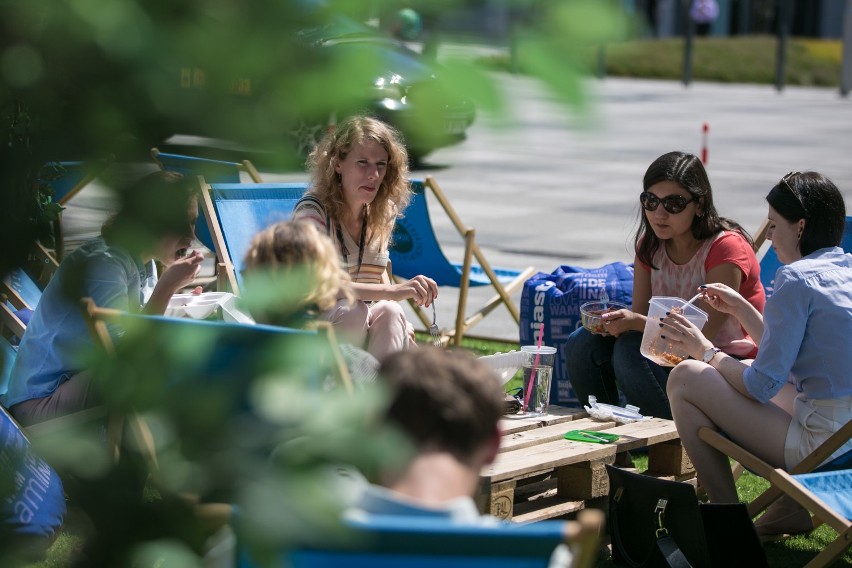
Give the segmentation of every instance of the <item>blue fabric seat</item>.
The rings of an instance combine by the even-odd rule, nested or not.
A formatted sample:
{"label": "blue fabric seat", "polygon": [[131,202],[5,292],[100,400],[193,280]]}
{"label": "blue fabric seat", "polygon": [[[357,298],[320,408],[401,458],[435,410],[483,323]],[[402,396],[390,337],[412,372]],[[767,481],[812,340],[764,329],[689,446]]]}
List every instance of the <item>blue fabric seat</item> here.
{"label": "blue fabric seat", "polygon": [[[351,568],[421,568],[439,566],[443,568],[546,568],[555,547],[564,543],[570,547],[573,556],[571,566],[577,568],[593,566],[598,553],[597,544],[603,525],[603,513],[590,510],[580,514],[577,521],[542,521],[525,525],[502,522],[476,524],[455,522],[445,518],[390,515],[349,516],[344,524],[344,538],[336,540],[328,534],[321,544],[299,548],[283,556],[277,566],[289,566],[293,568],[329,568],[343,566]],[[256,566],[246,548],[241,547],[237,567],[252,568]]]}
{"label": "blue fabric seat", "polygon": [[277,222],[290,219],[296,204],[308,188],[308,183],[270,183],[248,184],[215,183],[205,184],[203,198],[204,215],[210,232],[214,237],[213,248],[222,266],[227,281],[219,284],[225,284],[237,295],[242,284],[242,275],[243,261],[252,239],[259,231]]}
{"label": "blue fabric seat", "polygon": [[6,303],[14,309],[18,309],[27,308],[31,310],[35,309],[42,295],[42,291],[33,279],[21,268],[17,268],[10,271],[2,280],[2,286],[0,286],[0,292],[7,296]]}
{"label": "blue fabric seat", "polygon": [[[84,303],[94,338],[108,355],[91,369],[96,380],[111,386],[100,391],[109,414],[108,444],[117,450],[123,447],[125,425],[130,428],[131,450],[140,452],[155,481],[180,473],[170,469],[176,457],[160,450],[165,447],[190,459],[202,474],[197,485],[190,484],[184,490],[215,502],[231,502],[251,471],[246,469],[244,458],[264,463],[286,429],[281,414],[292,420],[315,408],[305,400],[304,392],[323,397],[330,386],[338,384],[351,393],[351,381],[332,337],[321,330],[305,330],[282,327],[124,313],[95,307],[87,298]],[[274,391],[279,401],[270,420],[269,400],[258,397],[260,386],[273,384],[286,387],[293,400],[282,398],[283,390]],[[117,342],[105,329],[108,322],[123,330]],[[154,423],[169,424],[171,429],[152,428],[148,416],[158,417]],[[226,452],[230,459],[221,461]]]}
{"label": "blue fabric seat", "polygon": [[[175,172],[191,177],[202,176],[207,183],[241,183],[241,173],[245,172],[253,182],[259,183],[263,181],[256,169],[249,160],[234,162],[204,158],[187,155],[161,152],[156,148],[152,148],[150,153],[153,160],[161,170]],[[201,214],[196,225],[196,238],[210,250],[214,250],[213,239],[205,222]]]}
{"label": "blue fabric seat", "polygon": [[[520,315],[517,307],[510,295],[522,285],[535,271],[532,266],[521,270],[506,268],[492,267],[475,241],[474,231],[463,224],[433,177],[428,177],[424,180],[412,180],[413,196],[402,217],[395,226],[390,257],[394,277],[406,279],[422,274],[433,278],[439,286],[455,287],[460,290],[454,329],[441,332],[451,337],[456,345],[460,345],[463,335],[490,312],[501,304],[505,305],[516,322],[520,324]],[[447,258],[435,233],[428,207],[426,193],[427,189],[431,191],[465,242],[465,253],[461,262],[452,262]],[[468,317],[467,313],[467,295],[468,287],[492,286],[498,294]],[[430,319],[415,304],[411,305],[426,329],[430,324]]]}

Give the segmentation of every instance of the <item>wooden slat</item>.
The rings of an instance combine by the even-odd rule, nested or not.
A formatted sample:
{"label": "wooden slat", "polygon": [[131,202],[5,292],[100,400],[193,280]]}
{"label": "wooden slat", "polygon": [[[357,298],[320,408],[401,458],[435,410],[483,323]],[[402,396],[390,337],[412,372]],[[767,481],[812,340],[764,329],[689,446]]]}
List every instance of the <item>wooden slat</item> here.
{"label": "wooden slat", "polygon": [[589,417],[583,409],[555,406],[551,406],[547,415],[543,416],[526,418],[524,417],[507,417],[500,420],[499,427],[504,436],[508,434],[547,426]]}
{"label": "wooden slat", "polygon": [[571,430],[587,430],[598,431],[615,427],[616,422],[603,422],[590,418],[581,418],[581,419],[553,424],[539,428],[504,434],[501,440],[500,452],[512,451],[539,444],[562,439],[564,434]]}
{"label": "wooden slat", "polygon": [[514,513],[511,520],[518,523],[532,522],[561,517],[568,514],[581,510],[585,508],[585,503],[582,501],[571,500],[554,495],[552,496],[545,496],[540,499],[523,503],[516,504],[514,508]]}
{"label": "wooden slat", "polygon": [[484,469],[481,475],[483,480],[498,481],[513,479],[520,479],[565,465],[602,459],[608,456],[614,456],[616,452],[616,445],[589,444],[567,440],[556,441],[499,454],[496,461],[490,466]]}
{"label": "wooden slat", "polygon": [[655,418],[648,420],[601,430],[603,432],[617,434],[621,437],[616,443],[609,445],[584,443],[561,439],[516,450],[500,453],[494,463],[482,471],[482,480],[498,481],[524,478],[530,475],[565,465],[601,459],[619,452],[647,446],[679,438],[673,421]]}
{"label": "wooden slat", "polygon": [[620,439],[616,443],[619,447],[619,451],[629,450],[644,447],[679,438],[674,422],[670,420],[655,418],[647,420],[619,426],[605,431],[608,433],[620,435]]}

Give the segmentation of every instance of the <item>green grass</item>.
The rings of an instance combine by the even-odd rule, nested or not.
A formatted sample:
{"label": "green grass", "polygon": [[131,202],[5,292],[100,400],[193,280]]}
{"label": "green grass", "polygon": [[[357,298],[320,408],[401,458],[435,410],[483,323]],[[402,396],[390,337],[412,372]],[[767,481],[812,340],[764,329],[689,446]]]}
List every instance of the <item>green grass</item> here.
{"label": "green grass", "polygon": [[[775,84],[777,40],[774,36],[736,36],[732,37],[695,37],[692,77],[695,81],[739,83]],[[683,75],[684,38],[668,38],[664,39],[646,39],[605,45],[605,67],[607,76],[681,80]],[[788,41],[785,85],[839,87],[842,43],[838,40],[821,40],[805,38],[792,38]],[[509,55],[482,57],[479,63],[494,69],[509,70]],[[597,68],[598,50],[586,56],[585,65],[590,74]]]}

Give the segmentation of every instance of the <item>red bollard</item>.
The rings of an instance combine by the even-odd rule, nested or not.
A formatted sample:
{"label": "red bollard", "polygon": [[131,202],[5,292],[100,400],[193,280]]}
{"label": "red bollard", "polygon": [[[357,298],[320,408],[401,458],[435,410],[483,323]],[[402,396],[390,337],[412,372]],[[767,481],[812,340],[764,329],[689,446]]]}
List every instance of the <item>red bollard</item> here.
{"label": "red bollard", "polygon": [[702,140],[701,159],[702,163],[706,166],[708,161],[708,150],[707,143],[709,127],[708,123],[704,122],[702,129]]}

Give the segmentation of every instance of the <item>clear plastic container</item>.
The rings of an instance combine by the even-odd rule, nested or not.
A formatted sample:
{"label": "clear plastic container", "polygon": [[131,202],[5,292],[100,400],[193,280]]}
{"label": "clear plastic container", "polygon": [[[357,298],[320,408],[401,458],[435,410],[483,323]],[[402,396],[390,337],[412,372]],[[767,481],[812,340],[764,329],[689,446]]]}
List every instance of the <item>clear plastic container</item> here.
{"label": "clear plastic container", "polygon": [[[689,356],[669,341],[660,337],[665,334],[665,327],[660,327],[660,318],[673,309],[682,309],[687,301],[680,298],[673,297],[653,296],[650,301],[649,310],[640,350],[642,355],[662,366],[674,366]],[[684,316],[701,330],[707,321],[708,314],[693,304],[686,306]]]}

